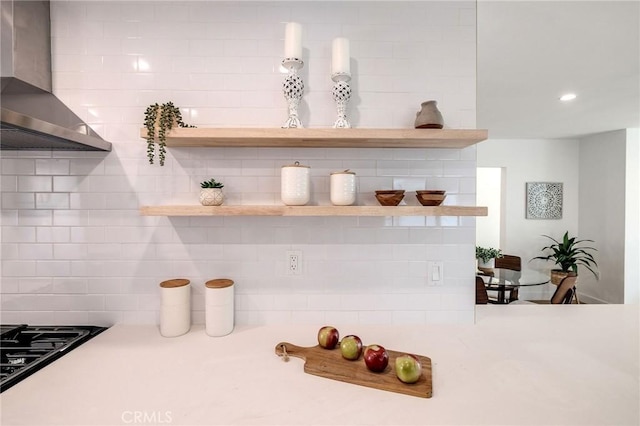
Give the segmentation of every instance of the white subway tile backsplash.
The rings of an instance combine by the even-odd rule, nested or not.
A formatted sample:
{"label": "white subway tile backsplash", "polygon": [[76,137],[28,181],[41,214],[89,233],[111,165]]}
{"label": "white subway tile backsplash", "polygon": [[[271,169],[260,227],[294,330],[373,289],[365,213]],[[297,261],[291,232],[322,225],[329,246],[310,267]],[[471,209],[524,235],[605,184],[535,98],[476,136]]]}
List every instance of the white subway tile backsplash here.
{"label": "white subway tile backsplash", "polygon": [[73,175],[82,175],[82,176],[98,174],[104,174],[104,158],[69,158],[70,168],[70,174]]}
{"label": "white subway tile backsplash", "polygon": [[121,249],[121,244],[106,244],[102,243],[100,244],[89,244],[86,249],[87,251],[87,257],[95,259],[103,259],[107,260],[112,259],[118,259],[122,258]]}
{"label": "white subway tile backsplash", "polygon": [[97,243],[105,241],[105,229],[102,227],[95,226],[79,227],[75,226],[70,228],[71,236],[70,241],[74,243]]}
{"label": "white subway tile backsplash", "polygon": [[70,170],[70,161],[67,159],[35,159],[35,175],[68,175]]}
{"label": "white subway tile backsplash", "polygon": [[0,252],[2,260],[19,260],[20,258],[19,245],[15,243],[2,243],[0,246]]}
{"label": "white subway tile backsplash", "polygon": [[401,310],[392,312],[392,324],[402,325],[423,324],[426,322],[426,316],[425,311],[420,310],[418,311],[408,311]]}
{"label": "white subway tile backsplash", "polygon": [[60,294],[86,294],[88,289],[87,279],[80,279],[68,277],[62,278],[53,278],[53,292]]}
{"label": "white subway tile backsplash", "polygon": [[2,300],[7,303],[2,308],[13,311],[21,311],[27,307],[31,310],[38,311],[65,311],[69,309],[69,301],[67,296],[46,294],[30,294],[10,295],[5,298],[9,300]]}
{"label": "white subway tile backsplash", "polygon": [[[193,2],[178,4],[159,2],[52,2],[54,92],[114,145],[111,153],[21,152],[4,151],[1,159],[3,274],[2,319],[67,323],[157,323],[159,281],[180,275],[194,282],[194,322],[204,322],[202,285],[208,278],[227,277],[236,280],[236,319],[239,324],[327,323],[378,323],[473,322],[473,299],[457,290],[473,272],[474,263],[460,261],[470,256],[476,239],[474,218],[440,217],[309,217],[140,217],[138,207],[145,204],[196,204],[200,181],[213,177],[224,182],[227,204],[280,204],[280,167],[297,161],[312,166],[312,204],[329,205],[329,173],[349,168],[358,174],[358,204],[375,205],[374,189],[405,188],[405,204],[418,205],[412,190],[447,189],[447,203],[475,204],[475,147],[463,149],[347,148],[170,148],[165,167],[147,164],[144,142],[139,136],[144,108],[151,103],[171,100],[180,107],[186,122],[203,127],[280,127],[286,117],[286,103],[281,92],[284,22],[295,20],[303,24],[304,94],[299,113],[306,127],[330,127],[336,118],[329,74],[332,38],[343,35],[351,40],[353,97],[347,113],[354,127],[411,128],[421,101],[436,98],[450,128],[475,127],[475,2],[354,3],[272,2]],[[427,260],[445,261],[445,286],[426,287]],[[293,277],[285,275],[285,251],[303,251],[303,275]]]}
{"label": "white subway tile backsplash", "polygon": [[291,319],[292,323],[297,324],[304,325],[317,326],[317,324],[322,324],[326,323],[324,311],[291,311]]}
{"label": "white subway tile backsplash", "polygon": [[53,192],[68,192],[81,193],[89,191],[89,183],[87,178],[82,176],[54,176],[53,179]]}
{"label": "white subway tile backsplash", "polygon": [[7,227],[3,227],[2,232],[2,239],[3,243],[9,243],[13,242],[18,243],[32,243],[36,242],[36,228],[32,226],[11,226]]}
{"label": "white subway tile backsplash", "polygon": [[[120,294],[124,292],[124,286],[123,282],[119,280],[115,280],[111,278],[93,278],[89,279],[86,279],[87,283],[87,292],[90,294]],[[81,278],[76,280],[82,280]]]}
{"label": "white subway tile backsplash", "polygon": [[33,193],[2,192],[1,196],[2,206],[3,209],[31,209],[35,208],[35,194]]}
{"label": "white subway tile backsplash", "polygon": [[55,259],[63,260],[78,260],[87,259],[87,246],[84,244],[56,244],[54,248],[54,255]]}
{"label": "white subway tile backsplash", "polygon": [[52,211],[48,210],[18,210],[18,224],[22,226],[52,226]]}
{"label": "white subway tile backsplash", "polygon": [[36,228],[36,239],[38,243],[63,243],[70,242],[70,232],[68,227],[40,226]]}
{"label": "white subway tile backsplash", "polygon": [[133,295],[114,295],[108,294],[104,296],[104,303],[105,309],[110,310],[133,311],[137,310],[138,304],[137,296]]}
{"label": "white subway tile backsplash", "polygon": [[69,209],[69,193],[35,193],[35,209],[49,209],[58,210]]}
{"label": "white subway tile backsplash", "polygon": [[68,261],[64,260],[38,260],[36,263],[36,271],[35,275],[41,277],[65,277],[70,275],[71,271],[71,265]]}
{"label": "white subway tile backsplash", "polygon": [[53,313],[53,320],[47,324],[66,325],[70,325],[87,324],[91,323],[89,320],[89,312],[73,311],[57,311]]}
{"label": "white subway tile backsplash", "polygon": [[36,276],[36,262],[28,260],[8,260],[2,259],[2,273],[3,277],[32,277]]}
{"label": "white subway tile backsplash", "polygon": [[393,312],[389,311],[358,311],[358,324],[375,325],[384,325],[393,324]]}
{"label": "white subway tile backsplash", "polygon": [[51,244],[29,244],[25,243],[19,245],[20,257],[21,259],[30,260],[44,260],[53,259],[53,248]]}
{"label": "white subway tile backsplash", "polygon": [[9,192],[16,192],[18,187],[17,183],[18,181],[18,176],[4,176],[0,175],[0,190],[2,193]]}
{"label": "white subway tile backsplash", "polygon": [[69,303],[69,309],[73,311],[99,311],[104,309],[107,303],[106,298],[113,296],[100,295],[71,294],[67,296]]}
{"label": "white subway tile backsplash", "polygon": [[38,293],[51,293],[53,286],[51,278],[23,278],[19,280],[19,289],[20,293],[25,293],[29,294]]}
{"label": "white subway tile backsplash", "polygon": [[[0,283],[0,291],[2,291],[2,295],[7,294],[19,293],[19,278],[12,278],[4,277]],[[0,321],[2,321],[1,311],[0,313]],[[4,255],[4,248],[3,250],[3,257]]]}
{"label": "white subway tile backsplash", "polygon": [[34,160],[28,159],[19,159],[13,158],[9,159],[6,155],[5,158],[0,159],[0,173],[3,175],[31,175],[35,174],[35,164]]}
{"label": "white subway tile backsplash", "polygon": [[86,209],[107,209],[107,194],[101,193],[69,193],[70,203],[70,208],[75,210]]}

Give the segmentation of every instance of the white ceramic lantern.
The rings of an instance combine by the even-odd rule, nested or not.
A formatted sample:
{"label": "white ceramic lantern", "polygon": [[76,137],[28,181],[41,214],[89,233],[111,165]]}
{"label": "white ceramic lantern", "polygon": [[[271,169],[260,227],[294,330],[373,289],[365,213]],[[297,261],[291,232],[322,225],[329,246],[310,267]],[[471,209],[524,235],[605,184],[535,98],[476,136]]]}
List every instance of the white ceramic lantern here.
{"label": "white ceramic lantern", "polygon": [[281,197],[282,201],[285,205],[298,206],[307,204],[310,199],[310,167],[302,165],[298,162],[292,165],[283,166],[281,172]]}

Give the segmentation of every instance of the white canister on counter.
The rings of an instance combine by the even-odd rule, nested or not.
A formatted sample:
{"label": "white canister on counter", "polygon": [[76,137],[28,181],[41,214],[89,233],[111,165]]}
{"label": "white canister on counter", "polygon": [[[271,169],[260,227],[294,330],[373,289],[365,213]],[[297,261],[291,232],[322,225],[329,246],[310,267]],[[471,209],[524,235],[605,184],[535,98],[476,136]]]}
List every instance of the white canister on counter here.
{"label": "white canister on counter", "polygon": [[281,199],[284,204],[293,206],[304,205],[308,203],[310,199],[310,170],[309,166],[300,165],[299,161],[294,163],[296,164],[282,167],[281,176]]}
{"label": "white canister on counter", "polygon": [[354,204],[356,200],[356,178],[355,173],[350,171],[348,169],[343,171],[331,173],[330,178],[330,197],[332,205],[341,206],[345,206]]}
{"label": "white canister on counter", "polygon": [[172,279],[160,283],[161,293],[160,322],[160,332],[163,337],[174,337],[182,335],[189,331],[191,324],[191,290],[190,281],[186,279]]}
{"label": "white canister on counter", "polygon": [[234,325],[234,282],[229,279],[216,279],[205,282],[205,315],[206,331],[207,335],[214,337],[224,336],[232,332]]}

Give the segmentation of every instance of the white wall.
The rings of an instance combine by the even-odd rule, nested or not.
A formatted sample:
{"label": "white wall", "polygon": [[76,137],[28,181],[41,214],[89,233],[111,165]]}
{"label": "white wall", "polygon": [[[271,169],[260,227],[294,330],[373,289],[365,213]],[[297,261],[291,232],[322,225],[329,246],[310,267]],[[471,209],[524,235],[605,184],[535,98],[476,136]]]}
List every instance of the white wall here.
{"label": "white wall", "polygon": [[[529,262],[532,258],[541,254],[540,249],[548,244],[548,240],[541,236],[546,234],[559,239],[566,231],[575,236],[578,232],[578,214],[579,140],[494,140],[490,139],[478,145],[478,167],[502,167],[504,172],[505,192],[503,201],[505,226],[502,238],[504,243],[501,247],[504,253],[522,257],[523,267],[545,271],[551,269],[552,264],[538,261]],[[563,182],[563,218],[558,220],[535,220],[526,218],[526,182]],[[546,299],[550,297],[554,288],[550,285],[521,289],[521,299]]]}
{"label": "white wall", "polygon": [[625,207],[625,269],[624,304],[636,304],[640,303],[640,129],[627,129],[626,156]]}
{"label": "white wall", "polygon": [[502,168],[495,168],[479,167],[477,171],[476,183],[477,205],[488,207],[488,215],[483,217],[476,217],[476,245],[487,248],[501,248],[502,205],[501,200],[502,192]]}
{"label": "white wall", "polygon": [[595,301],[610,303],[624,303],[625,197],[625,178],[626,130],[612,132],[602,133],[583,138],[580,143],[580,214],[579,219],[580,239],[593,239],[598,250],[596,257],[600,278],[599,282],[586,270],[581,270],[579,282],[580,293]]}
{"label": "white wall", "polygon": [[[475,204],[476,147],[463,150],[429,149],[261,149],[254,148],[170,149],[165,168],[146,164],[145,143],[139,136],[146,105],[171,100],[182,109],[185,121],[199,126],[280,127],[287,115],[281,91],[284,22],[298,20],[303,26],[305,96],[300,113],[307,127],[329,127],[335,119],[335,107],[330,95],[330,45],[335,36],[350,38],[354,97],[348,111],[354,127],[410,128],[422,101],[435,98],[449,128],[475,128],[475,1],[466,2],[132,2],[52,2],[54,92],[115,146],[110,154],[51,152],[2,152],[2,323],[156,323],[159,281],[182,276],[193,280],[193,321],[204,322],[203,283],[212,278],[228,277],[236,281],[238,323],[409,323],[473,321],[475,218],[399,218],[141,217],[137,211],[140,204],[197,203],[198,182],[213,177],[224,182],[229,204],[279,204],[279,167],[297,160],[312,167],[313,203],[328,204],[329,172],[351,168],[360,178],[359,204],[375,204],[371,191],[382,188],[447,189],[447,204]],[[298,277],[284,276],[284,254],[289,248],[303,251],[305,275]],[[444,286],[426,287],[428,260],[444,261]],[[410,193],[406,202],[418,204]]]}

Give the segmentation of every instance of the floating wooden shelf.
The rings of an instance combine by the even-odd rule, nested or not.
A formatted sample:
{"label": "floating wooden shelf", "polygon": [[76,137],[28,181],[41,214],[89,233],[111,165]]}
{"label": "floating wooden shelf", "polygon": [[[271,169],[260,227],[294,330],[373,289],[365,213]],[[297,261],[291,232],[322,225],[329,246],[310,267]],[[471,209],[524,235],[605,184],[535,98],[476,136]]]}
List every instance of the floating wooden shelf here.
{"label": "floating wooden shelf", "polygon": [[[167,133],[166,145],[170,147],[270,147],[348,148],[443,148],[462,149],[487,139],[488,135],[487,130],[475,129],[466,130],[448,129],[339,129],[327,128],[317,129],[245,128],[175,128]],[[140,134],[143,139],[147,134],[146,128],[142,128]]]}
{"label": "floating wooden shelf", "polygon": [[157,206],[140,206],[140,213],[144,216],[487,216],[488,207],[466,206],[439,206],[435,207],[415,206],[294,206],[272,205],[234,205],[212,206],[190,205],[159,205]]}

